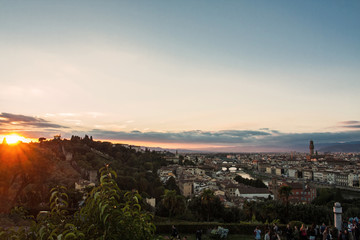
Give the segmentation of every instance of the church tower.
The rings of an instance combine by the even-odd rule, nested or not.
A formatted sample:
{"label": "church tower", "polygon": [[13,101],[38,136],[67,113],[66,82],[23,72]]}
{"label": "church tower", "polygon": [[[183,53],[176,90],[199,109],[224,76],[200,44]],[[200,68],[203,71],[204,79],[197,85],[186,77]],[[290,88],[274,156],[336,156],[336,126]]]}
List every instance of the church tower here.
{"label": "church tower", "polygon": [[313,140],[310,140],[310,145],[309,146],[310,152],[310,156],[313,156],[314,154],[314,144]]}

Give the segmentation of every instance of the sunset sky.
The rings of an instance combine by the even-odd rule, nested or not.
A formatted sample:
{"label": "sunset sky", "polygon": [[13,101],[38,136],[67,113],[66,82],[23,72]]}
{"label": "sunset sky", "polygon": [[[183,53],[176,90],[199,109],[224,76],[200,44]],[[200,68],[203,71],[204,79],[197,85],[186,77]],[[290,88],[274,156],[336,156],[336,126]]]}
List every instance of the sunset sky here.
{"label": "sunset sky", "polygon": [[163,0],[145,1],[39,1],[0,0],[0,142],[5,134],[18,133],[28,138],[51,137],[57,133],[68,138],[73,134],[83,135],[88,134],[98,139],[142,145],[174,148],[252,151],[306,149],[311,138],[317,143],[360,141],[360,1],[172,1]]}

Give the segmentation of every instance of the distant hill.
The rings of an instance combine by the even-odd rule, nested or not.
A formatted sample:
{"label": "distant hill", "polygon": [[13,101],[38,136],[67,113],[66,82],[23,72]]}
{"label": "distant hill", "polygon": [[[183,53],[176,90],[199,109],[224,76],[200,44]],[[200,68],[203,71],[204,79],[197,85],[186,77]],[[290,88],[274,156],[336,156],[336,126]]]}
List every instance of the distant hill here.
{"label": "distant hill", "polygon": [[319,149],[320,152],[360,152],[360,141],[353,141],[355,142],[337,143],[330,143],[324,146],[321,146]]}
{"label": "distant hill", "polygon": [[142,146],[143,149],[148,149],[152,151],[163,151],[173,153],[177,153],[175,152],[182,153],[199,153],[210,152],[208,151],[197,150],[183,149],[176,149],[156,147],[150,147]]}
{"label": "distant hill", "polygon": [[[0,204],[0,213],[5,213],[9,212],[11,208],[20,204],[28,209],[48,208],[49,190],[57,185],[66,186],[72,195],[82,197],[82,195],[75,192],[74,188],[75,182],[89,180],[89,171],[97,170],[104,166],[109,164],[112,169],[116,171],[117,175],[116,181],[121,190],[130,190],[135,189],[145,196],[160,199],[164,192],[164,187],[157,175],[157,170],[161,167],[167,164],[163,154],[147,150],[145,151],[139,151],[108,142],[94,141],[86,135],[84,139],[77,136],[72,136],[71,140],[61,139],[44,141],[37,143],[21,143],[14,145],[0,144]],[[74,204],[78,203],[74,200]]]}

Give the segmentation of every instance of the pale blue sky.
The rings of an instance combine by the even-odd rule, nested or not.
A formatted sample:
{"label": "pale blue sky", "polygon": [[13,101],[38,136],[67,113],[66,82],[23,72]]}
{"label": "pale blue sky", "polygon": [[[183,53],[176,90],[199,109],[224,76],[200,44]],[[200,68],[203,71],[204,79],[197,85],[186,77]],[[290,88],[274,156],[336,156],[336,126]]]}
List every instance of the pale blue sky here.
{"label": "pale blue sky", "polygon": [[[356,127],[343,127],[342,121],[358,121],[360,114],[360,1],[135,1],[0,1],[0,112],[37,117],[70,128],[61,130],[65,136],[73,131],[84,132],[96,129],[102,131],[129,132],[133,131],[171,133],[197,130],[214,132],[226,130],[251,131],[267,128],[285,133],[329,133],[351,131],[352,140]],[[159,138],[158,142],[166,140]]]}

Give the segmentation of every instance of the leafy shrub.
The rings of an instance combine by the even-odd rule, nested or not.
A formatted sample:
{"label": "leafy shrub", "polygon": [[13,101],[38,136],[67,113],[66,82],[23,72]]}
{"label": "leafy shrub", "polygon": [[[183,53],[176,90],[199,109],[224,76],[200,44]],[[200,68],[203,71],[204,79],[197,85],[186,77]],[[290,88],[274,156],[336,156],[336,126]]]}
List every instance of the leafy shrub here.
{"label": "leafy shrub", "polygon": [[[174,222],[170,223],[156,223],[156,234],[170,234],[172,225],[175,225],[181,234],[194,234],[198,230],[203,230],[203,232],[211,231],[210,230],[219,226],[229,229],[229,234],[237,234],[252,235],[256,226],[259,226],[263,233],[268,226],[264,224],[242,223],[227,223],[209,222],[211,223],[205,222]],[[284,228],[284,225],[279,225],[280,228]]]}
{"label": "leafy shrub", "polygon": [[[21,227],[18,229],[0,229],[0,239],[26,239],[30,240],[47,239],[51,240],[94,239],[110,240],[113,239],[154,239],[155,226],[152,222],[152,215],[142,210],[140,205],[141,197],[136,191],[123,194],[118,187],[115,181],[116,173],[107,166],[100,170],[101,175],[100,180],[100,185],[94,188],[90,193],[83,208],[73,214],[69,214],[67,210],[68,204],[68,196],[66,192],[66,188],[61,186],[51,189],[50,206],[51,211],[40,214],[33,220],[30,228]],[[14,213],[18,214],[19,209],[15,209]]]}
{"label": "leafy shrub", "polygon": [[289,224],[292,229],[295,225],[298,229],[300,229],[300,228],[303,223],[304,222],[298,221],[290,221]]}

